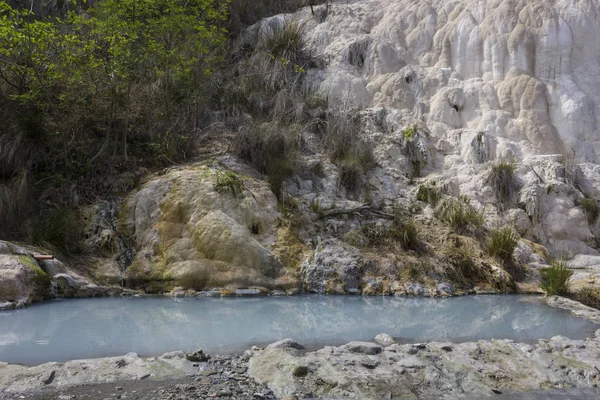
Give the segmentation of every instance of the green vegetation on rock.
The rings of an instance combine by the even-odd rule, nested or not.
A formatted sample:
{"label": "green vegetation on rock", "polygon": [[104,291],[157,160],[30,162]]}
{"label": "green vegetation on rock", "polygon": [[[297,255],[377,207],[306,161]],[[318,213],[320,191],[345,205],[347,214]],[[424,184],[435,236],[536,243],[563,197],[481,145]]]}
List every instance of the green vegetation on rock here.
{"label": "green vegetation on rock", "polygon": [[586,287],[587,288],[582,288],[570,294],[570,297],[583,304],[590,307],[600,310],[600,289],[596,288]]}
{"label": "green vegetation on rock", "polygon": [[569,289],[569,280],[574,272],[569,268],[567,260],[552,260],[551,267],[539,269],[542,277],[541,284],[541,288],[545,291],[547,295],[562,295],[568,293]]}
{"label": "green vegetation on rock", "polygon": [[457,199],[446,199],[440,203],[436,209],[436,216],[442,221],[448,224],[453,229],[459,233],[473,233],[479,231],[483,225],[484,221],[483,213],[476,210],[470,203],[469,198],[461,197]]}
{"label": "green vegetation on rock", "polygon": [[505,263],[511,261],[515,250],[517,246],[519,238],[513,230],[512,228],[508,227],[490,231],[487,246],[487,250],[489,255],[498,259]]}
{"label": "green vegetation on rock", "polygon": [[417,200],[433,205],[436,205],[442,197],[440,189],[435,186],[435,183],[430,185],[424,184],[419,185],[416,195]]}
{"label": "green vegetation on rock", "polygon": [[513,161],[501,160],[491,166],[491,171],[488,177],[488,183],[493,189],[500,208],[510,208],[517,200],[520,185],[515,174],[516,169],[516,165]]}
{"label": "green vegetation on rock", "polygon": [[297,164],[296,160],[298,131],[297,126],[283,127],[267,123],[256,125],[251,128],[244,131],[236,138],[235,149],[240,158],[252,165],[260,172],[266,175],[273,191],[280,198],[284,180],[296,170]]}
{"label": "green vegetation on rock", "polygon": [[41,269],[34,259],[30,256],[20,256],[19,259],[23,264],[27,265],[33,274],[33,277],[32,277],[34,289],[37,297],[43,299],[48,297],[50,293],[51,280],[49,276]]}
{"label": "green vegetation on rock", "polygon": [[589,223],[592,224],[596,221],[600,212],[600,208],[597,201],[588,197],[586,197],[579,202],[579,206],[584,212],[587,218]]}
{"label": "green vegetation on rock", "polygon": [[232,194],[234,199],[243,194],[243,180],[241,177],[230,171],[220,171],[217,173],[217,177],[215,185],[215,189],[218,193],[223,194],[228,192]]}

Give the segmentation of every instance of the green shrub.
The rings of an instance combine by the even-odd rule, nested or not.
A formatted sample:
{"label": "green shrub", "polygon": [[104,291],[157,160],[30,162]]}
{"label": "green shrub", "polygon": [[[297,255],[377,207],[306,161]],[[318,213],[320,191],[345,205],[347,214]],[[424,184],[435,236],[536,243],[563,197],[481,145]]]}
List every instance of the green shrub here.
{"label": "green shrub", "polygon": [[230,15],[228,22],[228,31],[235,37],[246,27],[252,25],[264,18],[278,14],[291,13],[306,5],[304,0],[262,0],[258,1],[238,0],[231,0],[228,7]]}
{"label": "green shrub", "polygon": [[80,219],[72,212],[62,208],[53,208],[43,212],[36,218],[32,221],[29,232],[29,240],[32,245],[55,249],[65,255],[69,255],[81,252],[81,239],[82,235],[81,228],[78,223]]}
{"label": "green shrub", "polygon": [[484,221],[483,212],[479,212],[472,206],[467,198],[462,197],[458,199],[446,199],[439,204],[436,210],[436,217],[447,224],[458,233],[474,233],[482,228]]}
{"label": "green shrub", "polygon": [[589,223],[592,224],[597,220],[600,210],[597,201],[588,197],[586,197],[580,201],[579,206],[584,212],[587,218]]}
{"label": "green shrub", "polygon": [[515,174],[516,169],[516,165],[513,161],[500,160],[500,161],[492,165],[490,174],[487,181],[494,191],[498,202],[498,205],[501,209],[510,207],[516,203],[520,186]]}
{"label": "green shrub", "polygon": [[587,287],[588,288],[583,288],[573,293],[571,297],[577,301],[587,306],[600,310],[600,289]]}
{"label": "green shrub", "polygon": [[234,199],[243,193],[243,179],[234,173],[230,171],[220,171],[217,175],[217,179],[214,188],[218,193],[223,194],[229,192],[233,195]]}
{"label": "green shrub", "polygon": [[323,212],[323,209],[320,202],[318,198],[316,198],[311,201],[310,206],[311,211],[316,214],[319,214]]}
{"label": "green shrub", "polygon": [[507,262],[511,260],[515,249],[517,246],[519,238],[510,227],[505,227],[501,229],[492,231],[488,240],[487,249],[489,255],[498,259],[503,262]]}
{"label": "green shrub", "polygon": [[555,260],[551,262],[551,267],[539,269],[542,277],[541,282],[541,288],[545,291],[547,295],[562,295],[568,293],[569,287],[569,280],[574,272],[568,268],[568,264],[566,260]]}
{"label": "green shrub", "polygon": [[432,185],[425,185],[421,184],[418,188],[416,196],[417,200],[422,201],[429,204],[436,205],[441,198],[441,191],[436,187]]}

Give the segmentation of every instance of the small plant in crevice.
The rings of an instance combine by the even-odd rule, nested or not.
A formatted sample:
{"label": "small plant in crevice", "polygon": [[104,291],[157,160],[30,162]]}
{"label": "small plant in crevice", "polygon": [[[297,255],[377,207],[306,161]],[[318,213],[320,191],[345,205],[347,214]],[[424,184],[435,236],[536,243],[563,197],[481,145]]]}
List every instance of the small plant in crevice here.
{"label": "small plant in crevice", "polygon": [[416,126],[412,125],[403,130],[403,134],[406,141],[412,140],[417,134],[417,130]]}
{"label": "small plant in crevice", "polygon": [[421,249],[421,243],[419,238],[418,231],[417,227],[414,221],[410,220],[404,221],[398,221],[394,220],[388,234],[391,239],[396,242],[399,243],[404,250],[412,250],[417,251]]}
{"label": "small plant in crevice", "polygon": [[288,60],[294,63],[298,62],[303,59],[304,47],[304,27],[298,20],[287,20],[280,24],[276,24],[266,31],[262,38],[263,44],[266,50],[275,58]]}
{"label": "small plant in crevice", "polygon": [[427,184],[423,184],[419,185],[416,195],[417,200],[433,205],[436,205],[442,197],[440,188],[435,187],[435,181],[432,185]]}
{"label": "small plant in crevice", "polygon": [[593,199],[586,196],[586,197],[579,202],[579,206],[585,214],[589,223],[592,224],[596,221],[600,212],[600,208],[597,201]]}
{"label": "small plant in crevice", "polygon": [[487,181],[494,191],[498,204],[499,209],[503,210],[511,207],[517,202],[520,185],[515,173],[516,169],[516,165],[513,161],[501,160],[491,166],[491,170]]}
{"label": "small plant in crevice", "polygon": [[487,250],[489,255],[505,263],[510,262],[512,259],[514,251],[517,246],[519,238],[512,228],[508,227],[504,227],[504,228],[493,230],[490,233],[487,244]]}
{"label": "small plant in crevice", "polygon": [[427,164],[426,153],[423,147],[423,143],[419,139],[419,133],[416,125],[411,125],[402,132],[404,140],[404,152],[412,166],[411,183],[413,183],[414,178],[420,177],[423,169]]}
{"label": "small plant in crevice", "polygon": [[318,198],[316,198],[311,201],[310,206],[311,211],[316,214],[320,214],[323,212],[323,208]]}
{"label": "small plant in crevice", "polygon": [[569,281],[573,273],[573,272],[569,267],[568,262],[564,259],[551,260],[551,266],[549,267],[540,269],[541,279],[541,288],[545,291],[547,295],[561,295],[569,293]]}
{"label": "small plant in crevice", "polygon": [[350,192],[356,191],[361,183],[361,180],[368,171],[375,167],[376,163],[372,146],[359,136],[360,132],[360,121],[355,117],[349,115],[347,120],[345,114],[335,114],[331,115],[328,122],[327,128],[322,141],[325,148],[329,154],[331,160],[338,168],[339,183]]}
{"label": "small plant in crevice", "polygon": [[339,174],[338,178],[340,184],[350,192],[354,192],[359,187],[360,181],[364,171],[359,160],[355,158],[348,157],[340,162],[338,166],[339,170]]}
{"label": "small plant in crevice", "polygon": [[446,199],[440,202],[437,207],[435,213],[437,218],[446,223],[458,233],[474,233],[478,231],[482,228],[484,221],[483,212],[478,211],[470,204],[470,200],[467,198],[462,196],[457,199]]}
{"label": "small plant in crevice", "polygon": [[450,265],[446,273],[447,278],[456,283],[467,285],[471,282],[488,281],[488,276],[484,273],[482,269],[478,268],[474,261],[472,253],[467,250],[466,248],[458,246],[453,246],[448,249],[445,254],[446,258]]}
{"label": "small plant in crevice", "polygon": [[563,155],[561,162],[563,169],[563,176],[566,184],[576,189],[580,189],[580,182],[582,173],[579,165],[576,161],[574,152],[573,155],[569,156]]}
{"label": "small plant in crevice", "polygon": [[244,184],[243,179],[234,173],[230,171],[219,171],[217,177],[216,182],[214,186],[215,191],[221,194],[224,194],[228,192],[235,198],[243,194],[243,190]]}

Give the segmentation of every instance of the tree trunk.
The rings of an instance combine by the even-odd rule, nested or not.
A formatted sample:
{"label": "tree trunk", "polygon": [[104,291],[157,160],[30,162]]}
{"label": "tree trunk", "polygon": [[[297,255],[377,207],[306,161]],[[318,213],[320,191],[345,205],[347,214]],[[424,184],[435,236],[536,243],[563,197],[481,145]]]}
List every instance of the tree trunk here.
{"label": "tree trunk", "polygon": [[126,99],[126,107],[125,124],[122,138],[123,152],[123,156],[126,161],[128,157],[127,154],[127,143],[129,126],[130,112],[130,98],[131,82],[128,82],[127,86]]}

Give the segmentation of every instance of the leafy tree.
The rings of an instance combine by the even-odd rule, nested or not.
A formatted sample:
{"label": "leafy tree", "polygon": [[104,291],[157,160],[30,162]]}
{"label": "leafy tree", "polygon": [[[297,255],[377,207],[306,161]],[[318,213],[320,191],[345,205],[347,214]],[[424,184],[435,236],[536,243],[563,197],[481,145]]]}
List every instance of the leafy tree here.
{"label": "leafy tree", "polygon": [[[201,99],[207,80],[219,61],[226,38],[227,0],[69,0],[63,5],[48,2],[50,10],[45,10],[37,3],[0,0],[0,115],[5,127],[0,133],[0,189],[19,186],[10,182],[20,176],[29,176],[28,182],[35,182],[35,194],[32,199],[52,193],[53,198],[81,202],[81,191],[97,192],[110,171],[126,170],[130,164],[155,165],[157,158],[176,159],[178,150],[190,147],[182,145],[189,135],[192,107]],[[48,206],[53,202],[45,199]]]}

